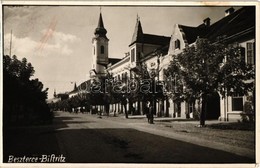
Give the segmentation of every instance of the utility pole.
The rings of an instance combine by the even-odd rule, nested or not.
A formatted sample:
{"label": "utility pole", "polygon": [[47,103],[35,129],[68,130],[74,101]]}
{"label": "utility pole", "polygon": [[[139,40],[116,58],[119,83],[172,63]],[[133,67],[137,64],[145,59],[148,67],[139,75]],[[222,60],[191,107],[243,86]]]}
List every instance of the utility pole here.
{"label": "utility pole", "polygon": [[11,53],[12,47],[12,29],[11,29],[10,42],[10,53],[9,54],[11,55],[9,55],[11,58],[12,51]]}

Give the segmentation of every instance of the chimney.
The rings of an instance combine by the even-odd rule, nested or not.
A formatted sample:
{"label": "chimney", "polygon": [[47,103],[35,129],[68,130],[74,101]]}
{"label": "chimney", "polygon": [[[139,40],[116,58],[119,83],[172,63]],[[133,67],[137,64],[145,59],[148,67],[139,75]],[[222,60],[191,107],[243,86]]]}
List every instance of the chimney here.
{"label": "chimney", "polygon": [[235,9],[232,7],[230,8],[225,11],[225,16],[227,16],[233,13],[234,13]]}
{"label": "chimney", "polygon": [[203,20],[205,26],[208,27],[210,26],[210,18],[207,18]]}

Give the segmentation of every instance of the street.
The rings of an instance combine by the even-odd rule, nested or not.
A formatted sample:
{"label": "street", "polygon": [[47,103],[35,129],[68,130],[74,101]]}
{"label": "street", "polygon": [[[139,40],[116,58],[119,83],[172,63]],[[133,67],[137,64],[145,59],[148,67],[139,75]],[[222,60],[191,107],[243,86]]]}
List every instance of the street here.
{"label": "street", "polygon": [[[218,144],[204,141],[203,139],[194,139],[194,138],[181,135],[171,135],[170,132],[165,129],[160,129],[157,124],[149,124],[143,119],[136,120],[130,119],[125,119],[122,117],[111,117],[103,116],[99,119],[97,115],[81,114],[76,114],[64,112],[56,112],[54,123],[56,136],[61,155],[62,153],[66,158],[66,162],[75,163],[73,162],[82,163],[253,163],[254,159],[237,155],[236,153],[236,149],[229,148],[222,144]],[[217,148],[223,148],[220,150]]]}

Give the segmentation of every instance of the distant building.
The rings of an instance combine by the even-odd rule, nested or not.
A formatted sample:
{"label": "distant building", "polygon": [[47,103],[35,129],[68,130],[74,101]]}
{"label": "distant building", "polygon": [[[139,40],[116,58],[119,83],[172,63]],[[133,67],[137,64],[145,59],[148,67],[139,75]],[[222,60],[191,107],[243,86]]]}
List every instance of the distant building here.
{"label": "distant building", "polygon": [[56,93],[56,88],[54,91],[53,98],[51,98],[46,100],[47,104],[55,103],[61,100],[61,96],[60,98]]}

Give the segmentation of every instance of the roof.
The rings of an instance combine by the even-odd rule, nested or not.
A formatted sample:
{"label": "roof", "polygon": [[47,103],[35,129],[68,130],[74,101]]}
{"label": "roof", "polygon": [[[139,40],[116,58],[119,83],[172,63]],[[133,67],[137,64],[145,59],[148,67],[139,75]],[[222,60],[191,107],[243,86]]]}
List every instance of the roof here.
{"label": "roof", "polygon": [[162,56],[167,55],[169,48],[169,44],[165,45],[161,47],[160,47],[153,51],[143,56],[143,58],[141,58],[143,62],[144,61],[147,60],[153,57],[158,54],[162,54]]}
{"label": "roof", "polygon": [[138,43],[151,44],[163,46],[169,44],[170,42],[171,37],[163,36],[156,35],[150,34],[142,34],[142,37],[137,38],[136,41],[132,41],[132,43],[128,46],[130,46],[135,43]]}
{"label": "roof", "polygon": [[169,44],[170,42],[171,37],[162,36],[149,34],[143,34],[143,41],[141,41],[142,43],[149,44],[153,44],[163,46]]}
{"label": "roof", "polygon": [[157,35],[149,34],[144,34],[142,28],[141,23],[139,19],[140,18],[138,18],[136,23],[134,32],[132,38],[132,40],[129,46],[130,46],[135,43],[140,43],[151,44],[163,46],[169,44],[170,40],[170,37],[161,36]]}
{"label": "roof", "polygon": [[138,18],[135,26],[135,29],[133,34],[131,44],[130,45],[136,42],[139,42],[143,40],[143,33],[141,23],[139,19]]}
{"label": "roof", "polygon": [[116,63],[111,65],[109,68],[113,67],[114,68],[122,65],[130,61],[130,56],[127,56],[121,59],[117,62]]}
{"label": "roof", "polygon": [[185,41],[187,41],[188,44],[194,43],[198,37],[202,37],[205,36],[206,31],[207,33],[208,27],[201,25],[200,25],[197,27],[191,27],[182,25],[178,25],[180,29],[180,30],[184,35],[183,37]]}
{"label": "roof", "polygon": [[183,34],[184,41],[185,39],[188,44],[194,43],[198,37],[205,38],[207,38],[212,41],[216,41],[219,37],[223,37],[228,38],[235,35],[241,33],[245,32],[244,33],[243,35],[247,35],[247,37],[250,33],[253,37],[254,36],[255,30],[255,7],[253,6],[246,6],[248,7],[243,7],[227,16],[221,19],[208,27],[202,24],[197,27],[192,27],[181,25],[179,25],[180,30]]}
{"label": "roof", "polygon": [[210,40],[214,40],[219,37],[224,36],[229,37],[250,29],[252,34],[254,35],[255,31],[255,7],[251,6],[246,6],[248,7],[244,7],[225,17],[212,25],[211,25],[210,29],[207,34],[206,37],[210,39]]}
{"label": "roof", "polygon": [[111,63],[113,65],[122,60],[123,59],[115,58],[109,58],[109,65]]}
{"label": "roof", "polygon": [[96,28],[94,33],[96,36],[97,37],[103,37],[107,39],[106,35],[107,31],[104,27],[102,16],[101,12],[100,14],[98,24],[97,28]]}

